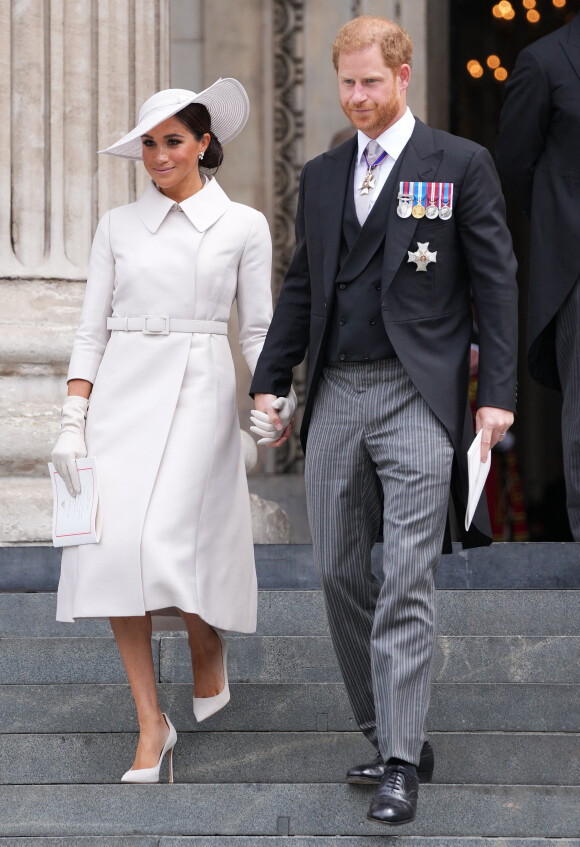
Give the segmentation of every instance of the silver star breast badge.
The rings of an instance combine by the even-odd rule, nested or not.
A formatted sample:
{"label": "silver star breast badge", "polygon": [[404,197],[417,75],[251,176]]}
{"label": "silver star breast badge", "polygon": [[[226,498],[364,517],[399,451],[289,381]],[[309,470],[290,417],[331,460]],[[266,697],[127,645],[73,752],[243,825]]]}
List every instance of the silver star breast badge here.
{"label": "silver star breast badge", "polygon": [[414,252],[408,251],[408,262],[414,262],[417,266],[416,271],[427,271],[427,265],[431,262],[436,262],[437,251],[433,252],[429,251],[429,242],[423,243],[418,242],[418,249]]}

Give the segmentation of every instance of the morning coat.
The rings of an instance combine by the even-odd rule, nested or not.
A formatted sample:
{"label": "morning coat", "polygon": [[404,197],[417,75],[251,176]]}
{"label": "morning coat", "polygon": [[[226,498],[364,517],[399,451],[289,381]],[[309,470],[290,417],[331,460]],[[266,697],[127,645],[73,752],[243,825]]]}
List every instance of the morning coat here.
{"label": "morning coat", "polygon": [[[467,487],[466,452],[473,438],[473,424],[468,402],[469,357],[472,328],[471,295],[475,302],[479,324],[480,346],[478,404],[515,409],[517,346],[517,311],[516,264],[505,220],[505,206],[497,174],[488,150],[470,141],[430,128],[417,119],[412,136],[395,164],[396,176],[391,174],[342,267],[339,258],[345,200],[351,164],[357,148],[356,137],[307,163],[302,172],[296,221],[296,248],[252,382],[251,391],[286,395],[291,384],[293,368],[308,353],[307,396],[301,434],[302,445],[306,450],[309,422],[326,351],[326,342],[333,311],[336,283],[350,283],[384,242],[381,297],[382,319],[395,352],[417,389],[447,430],[455,451],[453,486],[459,523],[463,526]],[[450,220],[402,218],[397,215],[399,181],[453,182],[453,214]],[[469,546],[489,543],[490,533],[486,507],[482,499],[463,544]],[[428,250],[437,252],[437,260],[422,273],[408,258],[408,251],[416,252],[418,243],[428,243]],[[377,216],[384,190],[391,192],[387,212]]]}
{"label": "morning coat", "polygon": [[555,317],[580,276],[580,256],[577,247],[580,242],[580,157],[578,153],[578,140],[580,136],[580,13],[572,22],[521,51],[505,87],[505,102],[501,113],[495,153],[498,170],[506,185],[531,220],[528,320],[527,334],[528,362],[531,374],[539,382],[549,387],[560,388],[555,349]]}

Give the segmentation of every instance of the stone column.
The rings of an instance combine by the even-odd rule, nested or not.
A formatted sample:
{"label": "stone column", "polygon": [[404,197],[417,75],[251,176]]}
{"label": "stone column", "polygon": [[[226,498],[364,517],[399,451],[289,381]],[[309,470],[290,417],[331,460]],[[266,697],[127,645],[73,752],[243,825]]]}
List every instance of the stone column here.
{"label": "stone column", "polygon": [[48,541],[50,537],[51,497],[46,463],[58,431],[60,407],[66,391],[65,375],[82,298],[92,235],[99,217],[110,207],[132,201],[143,183],[142,168],[122,160],[97,155],[97,150],[110,144],[134,125],[139,106],[152,92],[169,85],[168,0],[18,0],[0,0],[0,142],[3,153],[0,189],[0,544]]}

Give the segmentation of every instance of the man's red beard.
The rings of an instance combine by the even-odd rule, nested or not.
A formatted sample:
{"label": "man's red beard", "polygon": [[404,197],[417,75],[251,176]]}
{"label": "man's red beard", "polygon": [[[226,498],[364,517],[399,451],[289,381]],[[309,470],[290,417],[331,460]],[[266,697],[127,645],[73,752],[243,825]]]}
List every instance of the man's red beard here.
{"label": "man's red beard", "polygon": [[[348,105],[342,107],[345,114],[356,129],[359,129],[366,134],[377,132],[379,134],[385,130],[395,119],[400,109],[401,103],[400,95],[398,91],[394,91],[392,97],[387,103],[380,106],[371,105],[372,112],[362,112]],[[365,108],[363,104],[359,109]]]}

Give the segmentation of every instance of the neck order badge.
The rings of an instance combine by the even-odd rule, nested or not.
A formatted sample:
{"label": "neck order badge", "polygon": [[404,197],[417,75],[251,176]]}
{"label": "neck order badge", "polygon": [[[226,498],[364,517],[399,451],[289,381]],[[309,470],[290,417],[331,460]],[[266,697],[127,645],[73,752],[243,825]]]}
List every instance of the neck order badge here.
{"label": "neck order badge", "polygon": [[374,189],[376,185],[373,172],[384,160],[388,154],[384,151],[376,158],[378,153],[381,149],[377,142],[369,142],[363,155],[367,166],[367,172],[359,189],[361,195],[368,194],[370,189]]}

